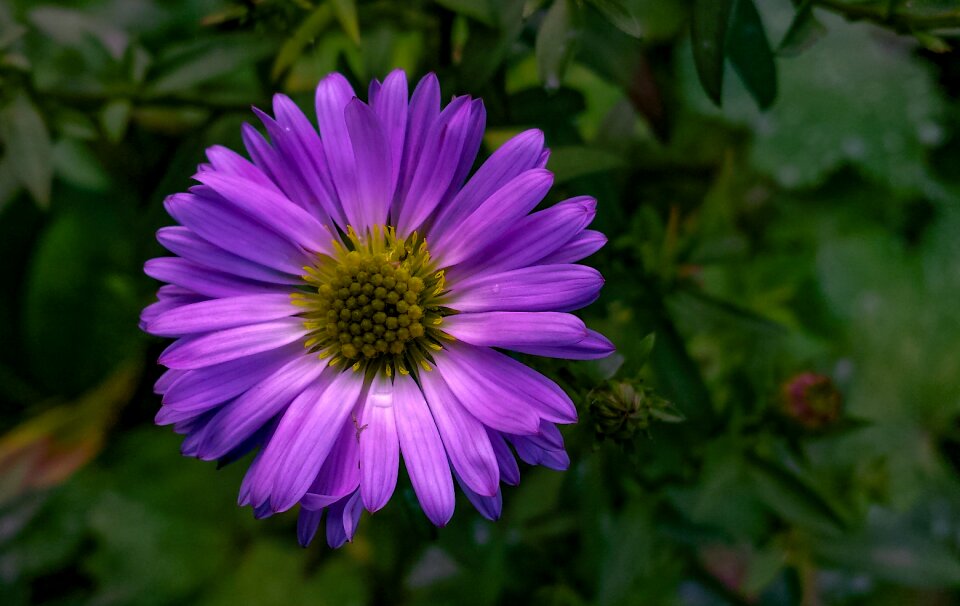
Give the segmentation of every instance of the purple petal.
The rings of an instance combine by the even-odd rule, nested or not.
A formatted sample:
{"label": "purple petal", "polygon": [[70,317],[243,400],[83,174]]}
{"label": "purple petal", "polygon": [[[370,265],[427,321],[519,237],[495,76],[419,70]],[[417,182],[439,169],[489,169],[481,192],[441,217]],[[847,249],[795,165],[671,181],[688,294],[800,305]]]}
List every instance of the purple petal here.
{"label": "purple petal", "polygon": [[581,341],[587,334],[587,329],[581,320],[572,314],[557,312],[521,312],[508,311],[502,312],[461,313],[443,318],[443,331],[458,339],[472,345],[513,349],[545,346],[554,347],[570,345]]}
{"label": "purple petal", "polygon": [[156,302],[149,305],[141,311],[138,325],[140,329],[146,332],[150,323],[154,321],[157,317],[165,313],[183,306],[202,301],[209,300],[199,295],[193,295],[191,296],[180,296],[163,298]]}
{"label": "purple petal", "polygon": [[463,221],[489,197],[507,183],[525,171],[536,168],[537,160],[543,148],[544,135],[542,131],[534,129],[516,135],[505,143],[490,156],[457,194],[451,203],[445,205],[439,210],[431,228],[430,235],[440,234]]}
{"label": "purple petal", "polygon": [[545,421],[541,422],[540,433],[534,436],[528,436],[532,442],[541,446],[542,448],[550,450],[564,450],[564,442],[563,437],[559,429],[555,424]]}
{"label": "purple petal", "polygon": [[159,358],[160,363],[170,368],[189,369],[205,367],[281,347],[303,337],[309,332],[300,318],[284,318],[278,320],[247,326],[238,327],[201,335],[181,338],[166,349]]}
{"label": "purple petal", "polygon": [[442,234],[438,234],[430,249],[443,265],[454,265],[467,259],[487,246],[490,242],[495,240],[509,227],[532,210],[543,198],[549,190],[553,181],[553,174],[543,169],[534,169],[523,173],[506,184],[489,197],[468,217]]}
{"label": "purple petal", "polygon": [[364,505],[368,511],[374,512],[381,508],[388,502],[394,491],[397,482],[399,462],[399,444],[394,413],[394,398],[393,387],[386,378],[376,377],[370,388],[364,405],[362,423],[358,431],[360,446],[361,493]]}
{"label": "purple petal", "polygon": [[593,230],[584,230],[560,248],[538,261],[539,264],[575,263],[595,253],[606,244],[607,240],[606,236],[600,232]]}
{"label": "purple petal", "polygon": [[394,401],[397,430],[401,450],[405,464],[416,494],[426,516],[437,526],[444,526],[451,519],[455,505],[455,498],[452,478],[448,461],[437,427],[421,392],[413,379],[405,375],[397,375],[394,385]]}
{"label": "purple petal", "polygon": [[298,248],[287,239],[240,212],[234,207],[219,200],[190,193],[170,196],[163,202],[169,214],[208,242],[246,259],[288,274],[300,275],[304,266],[311,265],[313,261],[310,255]]}
{"label": "purple petal", "polygon": [[[318,378],[326,365],[311,354],[304,353],[269,376],[217,411],[206,427],[198,454],[202,460],[213,460],[224,456],[260,429]],[[272,444],[279,433],[279,429],[270,440]],[[254,502],[258,507],[261,502]]]}
{"label": "purple petal", "polygon": [[226,175],[243,178],[254,182],[279,194],[281,193],[274,182],[257,166],[230,149],[216,144],[206,150],[206,154],[214,171]]}
{"label": "purple petal", "polygon": [[458,475],[455,475],[458,483],[470,502],[477,509],[479,513],[489,520],[495,521],[500,518],[502,511],[502,494],[498,486],[495,492],[492,496],[485,496],[477,493],[470,489]]}
{"label": "purple petal", "polygon": [[[204,296],[214,298],[242,296],[257,294],[283,293],[288,291],[288,287],[249,280],[207,268],[177,257],[161,257],[146,261],[143,271],[149,276],[157,280],[177,285]],[[189,301],[183,301],[176,304],[182,304]]]}
{"label": "purple petal", "polygon": [[[455,343],[446,346],[446,351],[462,357],[466,354],[474,372],[481,377],[495,377],[489,381],[501,385],[509,386],[510,397],[517,402],[521,402],[525,410],[530,410],[533,415],[556,423],[572,423],[577,421],[576,409],[571,399],[556,383],[513,358],[487,347],[476,347]],[[512,434],[539,434],[539,422],[532,430],[528,427],[523,431],[514,431],[502,429],[480,417],[471,409],[472,413],[489,426]],[[461,397],[461,401],[466,405],[466,401]]]}
{"label": "purple petal", "polygon": [[529,266],[562,247],[583,230],[593,220],[596,210],[596,201],[593,197],[583,196],[564,201],[546,209],[522,218],[499,238],[450,274],[450,279],[455,280],[462,274],[474,274],[502,271]]}
{"label": "purple petal", "polygon": [[451,102],[432,125],[421,152],[421,161],[416,165],[409,191],[405,193],[396,222],[398,233],[405,236],[417,229],[431,214],[443,198],[454,179],[466,145],[473,128],[473,113],[469,98],[461,97]]}
{"label": "purple petal", "polygon": [[346,123],[354,151],[356,187],[359,203],[363,206],[355,211],[359,221],[352,226],[362,231],[376,225],[385,223],[392,198],[391,178],[392,162],[389,144],[377,114],[367,105],[355,98],[347,106],[345,112]]}
{"label": "purple petal", "polygon": [[603,335],[587,328],[587,335],[577,343],[559,346],[539,345],[519,346],[512,349],[520,352],[540,356],[577,360],[601,359],[611,355],[615,350],[615,346]]}
{"label": "purple petal", "polygon": [[346,542],[352,540],[362,513],[362,505],[359,493],[355,492],[350,496],[343,499],[330,507],[327,514],[327,523],[326,528],[328,545],[332,548],[339,548]]}
{"label": "purple petal", "polygon": [[[357,438],[357,430],[359,423],[357,416],[358,405],[352,414],[352,418],[344,422],[330,451],[315,479],[301,501],[314,509],[324,507],[354,492],[359,487],[361,478],[360,469],[360,450]],[[360,401],[365,401],[361,396]]]}
{"label": "purple petal", "polygon": [[337,73],[332,73],[321,80],[316,91],[316,110],[321,138],[328,166],[339,201],[345,213],[348,224],[359,225],[357,213],[362,202],[357,198],[354,154],[346,123],[344,109],[355,96],[353,89],[344,77]]}
{"label": "purple petal", "polygon": [[445,345],[444,351],[435,354],[436,368],[453,394],[470,414],[489,427],[514,434],[535,433],[539,430],[539,417],[536,410],[523,394],[518,394],[513,386],[501,379],[495,372],[491,372],[480,352],[486,349],[455,343]]}
{"label": "purple petal", "polygon": [[291,345],[240,358],[219,364],[187,371],[177,371],[183,373],[182,378],[169,388],[163,396],[163,405],[174,410],[204,411],[241,394],[272,374],[285,364],[303,354],[303,348],[298,344]]}
{"label": "purple petal", "polygon": [[376,94],[371,94],[369,98],[370,104],[376,112],[384,129],[390,153],[391,162],[389,191],[393,194],[397,187],[403,152],[406,131],[408,110],[408,89],[406,75],[403,70],[397,69],[390,73]]}
{"label": "purple petal", "polygon": [[401,167],[395,199],[397,203],[392,212],[392,217],[396,219],[400,205],[410,188],[416,169],[420,162],[422,150],[431,126],[440,114],[440,90],[438,81],[435,74],[429,73],[421,79],[415,89],[410,101]]}
{"label": "purple petal", "polygon": [[562,449],[546,449],[528,436],[507,436],[515,448],[519,457],[527,463],[533,465],[541,465],[548,468],[560,471],[564,471],[569,467],[570,459],[566,452]]}
{"label": "purple petal", "polygon": [[350,371],[342,372],[332,368],[327,371],[324,381],[317,381],[310,385],[292,402],[283,415],[276,431],[264,451],[264,457],[261,467],[264,471],[261,481],[254,483],[251,490],[252,501],[255,505],[268,499],[274,511],[283,511],[293,506],[308,490],[319,472],[359,395],[363,384],[363,378]]}
{"label": "purple petal", "polygon": [[175,309],[162,313],[149,323],[148,330],[151,334],[167,336],[180,336],[193,333],[215,331],[263,322],[291,316],[302,310],[294,305],[289,294],[277,293],[222,298],[204,301],[180,306]]}
{"label": "purple petal", "polygon": [[264,187],[252,181],[240,178],[213,172],[195,174],[195,179],[214,190],[225,200],[262,224],[289,238],[292,242],[309,251],[332,254],[334,250],[332,244],[334,236],[307,212],[273,189]]}
{"label": "purple petal", "polygon": [[[293,166],[302,176],[303,181],[312,195],[305,208],[316,210],[318,218],[332,218],[339,223],[345,221],[343,208],[335,198],[335,189],[329,172],[320,137],[308,119],[294,102],[284,95],[278,93],[274,98],[274,110],[276,117],[276,122],[282,130],[275,135],[271,131],[271,137],[279,146],[287,160],[287,164]],[[318,202],[322,210],[317,209]]]}
{"label": "purple petal", "polygon": [[475,492],[487,496],[496,495],[499,483],[499,471],[496,457],[483,425],[467,412],[452,393],[438,372],[421,372],[420,379],[423,390],[451,462],[460,479]]}
{"label": "purple petal", "polygon": [[155,394],[160,395],[167,393],[179,379],[183,378],[184,375],[191,371],[175,370],[166,370],[156,381],[153,389]]}
{"label": "purple petal", "polygon": [[303,547],[307,547],[312,541],[315,536],[323,515],[323,510],[318,511],[301,508],[298,516],[297,533],[299,544]]}
{"label": "purple petal", "polygon": [[467,176],[474,164],[481,144],[486,124],[486,115],[485,108],[481,99],[475,99],[470,104],[471,113],[469,121],[469,127],[465,137],[464,143],[461,149],[459,161],[450,184],[441,201],[441,205],[446,205],[460,191]]}
{"label": "purple petal", "polygon": [[278,272],[228,252],[208,242],[184,226],[162,227],[157,233],[157,240],[169,251],[194,263],[236,276],[270,283],[285,284],[298,284],[302,282],[301,277]]}
{"label": "purple petal", "polygon": [[173,409],[167,406],[161,406],[154,418],[154,423],[159,426],[163,426],[175,424],[193,419],[206,412],[202,410],[198,411],[191,410],[185,411]]}
{"label": "purple petal", "polygon": [[546,147],[541,153],[537,162],[536,168],[545,168],[548,162],[550,155],[550,150]]}
{"label": "purple petal", "polygon": [[590,267],[570,264],[556,265],[539,265],[498,273],[484,273],[462,281],[455,282],[450,294],[449,306],[462,312],[511,311],[569,311],[581,308],[596,300],[604,283],[601,273]]}
{"label": "purple petal", "polygon": [[501,433],[493,430],[487,429],[488,436],[497,458],[501,480],[505,483],[509,485],[515,486],[519,484],[520,480],[519,468],[516,460],[509,446]]}
{"label": "purple petal", "polygon": [[[273,148],[260,133],[248,123],[244,123],[241,129],[243,142],[254,162],[291,201],[312,214],[323,223],[327,223],[328,215],[322,200],[332,200],[333,191],[320,187],[317,192],[305,183],[306,177],[301,175],[299,165],[287,157],[293,152],[286,149],[281,150]],[[272,137],[287,147],[291,145],[289,138],[283,136],[283,128],[263,112],[254,109],[256,114],[266,126]],[[314,181],[322,181],[319,175],[314,175]],[[319,136],[315,143],[319,145]]]}

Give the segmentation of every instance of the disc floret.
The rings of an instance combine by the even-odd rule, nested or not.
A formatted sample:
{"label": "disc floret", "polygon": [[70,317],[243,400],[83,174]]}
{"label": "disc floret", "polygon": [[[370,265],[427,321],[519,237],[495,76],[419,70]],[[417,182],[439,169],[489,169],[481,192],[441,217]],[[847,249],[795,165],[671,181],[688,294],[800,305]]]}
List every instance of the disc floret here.
{"label": "disc floret", "polygon": [[431,259],[425,240],[416,233],[401,240],[393,227],[376,226],[361,237],[350,227],[344,243],[336,242],[334,256],[320,256],[315,266],[305,268],[304,279],[309,290],[294,295],[296,303],[308,309],[302,315],[310,333],[304,345],[324,358],[331,357],[330,364],[359,370],[408,373],[410,369],[418,366],[427,370],[431,368],[431,351],[441,350],[441,327],[443,316],[451,312],[443,306],[444,275]]}

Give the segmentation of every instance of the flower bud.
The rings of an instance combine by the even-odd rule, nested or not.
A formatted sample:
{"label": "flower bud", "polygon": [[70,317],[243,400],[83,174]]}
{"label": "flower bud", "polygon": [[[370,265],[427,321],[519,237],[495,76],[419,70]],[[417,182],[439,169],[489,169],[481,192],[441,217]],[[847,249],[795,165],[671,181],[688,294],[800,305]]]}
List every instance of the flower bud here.
{"label": "flower bud", "polygon": [[807,430],[818,430],[834,424],[840,417],[842,408],[842,396],[830,377],[810,372],[797,374],[782,386],[782,403],[784,415]]}
{"label": "flower bud", "polygon": [[681,413],[668,401],[658,395],[641,381],[615,380],[590,393],[589,408],[599,439],[609,438],[620,444],[627,444],[633,441],[639,432],[648,435],[648,429],[653,421],[675,423],[685,420]]}

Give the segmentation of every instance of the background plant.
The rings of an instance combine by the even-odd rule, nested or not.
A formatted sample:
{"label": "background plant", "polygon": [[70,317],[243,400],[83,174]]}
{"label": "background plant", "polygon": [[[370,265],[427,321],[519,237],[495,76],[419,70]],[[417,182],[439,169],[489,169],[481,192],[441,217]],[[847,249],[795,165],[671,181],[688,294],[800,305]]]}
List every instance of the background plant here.
{"label": "background plant", "polygon": [[[960,320],[955,308],[960,296],[960,73],[956,38],[960,9],[952,0],[448,0],[403,2],[339,0],[79,0],[57,4],[11,0],[0,7],[0,604],[70,604],[497,604],[525,600],[549,604],[949,604],[960,581]],[[281,90],[309,109],[316,80],[337,69],[358,85],[395,67],[440,73],[445,93],[482,95],[489,115],[484,154],[523,128],[545,130],[557,183],[549,203],[584,192],[600,200],[596,225],[611,241],[592,261],[608,278],[603,297],[584,318],[617,342],[620,356],[604,363],[540,363],[577,398],[582,423],[564,430],[574,464],[566,474],[532,469],[507,497],[504,518],[494,525],[469,512],[438,532],[421,517],[409,486],[342,551],[294,546],[291,515],[256,523],[234,504],[240,472],[175,457],[176,437],[150,423],[159,402],[151,390],[161,343],[138,332],[137,315],[156,287],[141,272],[142,261],[161,252],[152,235],[166,221],[160,201],[186,187],[206,145],[240,146],[238,126]]]}

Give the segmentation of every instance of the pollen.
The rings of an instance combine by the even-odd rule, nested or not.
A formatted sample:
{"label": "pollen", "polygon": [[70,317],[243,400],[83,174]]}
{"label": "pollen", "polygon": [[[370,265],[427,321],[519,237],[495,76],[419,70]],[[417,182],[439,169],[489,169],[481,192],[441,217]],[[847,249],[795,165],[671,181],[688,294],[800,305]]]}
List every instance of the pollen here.
{"label": "pollen", "polygon": [[441,329],[443,317],[454,312],[443,305],[445,290],[444,275],[431,259],[425,240],[415,233],[401,240],[392,227],[376,226],[362,236],[350,228],[345,238],[346,246],[336,242],[334,256],[320,256],[315,266],[305,268],[304,280],[308,290],[294,295],[297,304],[307,309],[301,315],[309,332],[304,345],[324,358],[331,358],[330,363],[355,370],[409,373],[411,369],[431,367],[432,353],[442,347],[442,340],[446,338]]}

